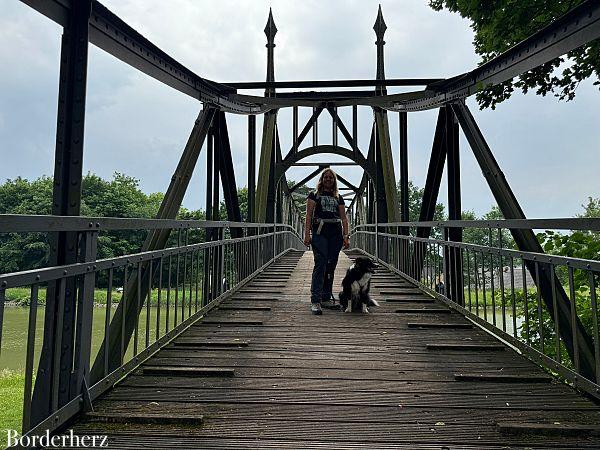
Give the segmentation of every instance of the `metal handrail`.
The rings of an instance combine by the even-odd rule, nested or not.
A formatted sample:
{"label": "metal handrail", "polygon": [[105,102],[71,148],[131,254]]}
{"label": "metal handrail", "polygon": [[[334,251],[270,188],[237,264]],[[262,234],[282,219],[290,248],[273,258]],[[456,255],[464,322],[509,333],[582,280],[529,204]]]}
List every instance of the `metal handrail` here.
{"label": "metal handrail", "polygon": [[[87,407],[96,398],[238,289],[244,285],[266,266],[290,250],[305,250],[302,239],[294,227],[284,224],[254,224],[229,222],[156,220],[150,219],[132,219],[65,217],[4,215],[0,233],[15,229],[19,224],[26,224],[26,231],[75,231],[79,233],[85,262],[61,266],[43,268],[0,275],[0,349],[7,289],[25,286],[30,288],[28,339],[26,345],[26,364],[23,417],[23,432],[34,435],[47,429],[54,430]],[[79,298],[76,315],[78,331],[74,348],[72,376],[82,378],[85,387],[80,393],[75,392],[65,405],[54,401],[50,417],[38,423],[32,420],[33,385],[37,307],[40,303],[40,291],[56,289],[59,315],[64,309],[67,286],[70,282],[76,292],[72,298]],[[179,229],[178,246],[99,260],[94,258],[98,233],[103,230],[144,229]],[[97,355],[92,354],[92,333],[81,324],[92,324],[94,295],[98,295],[98,288],[105,292],[106,307],[103,340]],[[191,228],[212,228],[214,241],[187,243],[187,231]],[[225,238],[225,228],[247,229],[247,237]],[[53,384],[41,388],[56,391],[60,366],[52,364]],[[60,349],[62,327],[57,323],[54,350]],[[125,335],[125,325],[131,321],[131,334]],[[116,311],[111,310],[117,296],[121,297]],[[155,315],[150,314],[151,305],[157,307]],[[115,340],[120,340],[120,349],[113,346]],[[35,381],[36,389],[41,380],[39,375]],[[95,356],[94,368],[88,367]],[[110,362],[118,357],[116,366]]]}
{"label": "metal handrail", "polygon": [[[550,219],[512,219],[490,220],[459,220],[437,221],[429,221],[417,222],[413,221],[405,222],[381,223],[378,227],[405,227],[428,228],[436,227],[440,228],[444,227],[449,228],[489,228],[528,229],[578,230],[595,231],[600,231],[600,218],[552,218]],[[376,224],[361,224],[355,226],[356,229],[365,228],[375,228]]]}
{"label": "metal handrail", "polygon": [[[210,228],[273,228],[274,223],[256,223],[221,221],[191,220],[161,219],[131,218],[97,217],[41,215],[0,214],[0,233],[7,232],[39,232],[108,230],[112,231],[135,230]],[[276,227],[281,228],[295,229],[290,225],[277,223]]]}
{"label": "metal handrail", "polygon": [[[478,221],[407,222],[359,225],[353,228],[351,235],[351,246],[371,257],[507,343],[553,374],[557,373],[564,379],[600,400],[600,341],[597,298],[600,281],[600,261],[504,248],[509,242],[502,242],[500,230],[505,229],[548,229],[596,231],[599,219],[547,219]],[[490,240],[490,246],[449,240],[447,230],[452,227],[497,229],[499,239]],[[403,234],[407,227],[444,229],[442,237],[429,238]],[[586,369],[583,359],[588,357]]]}

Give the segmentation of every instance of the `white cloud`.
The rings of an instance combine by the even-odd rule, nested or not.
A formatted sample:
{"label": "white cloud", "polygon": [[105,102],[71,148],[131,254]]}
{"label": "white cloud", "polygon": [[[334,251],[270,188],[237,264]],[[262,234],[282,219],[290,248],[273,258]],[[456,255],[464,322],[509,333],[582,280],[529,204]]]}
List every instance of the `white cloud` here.
{"label": "white cloud", "polygon": [[[375,75],[375,36],[372,29],[379,2],[371,0],[294,2],[290,0],[266,1],[105,0],[104,4],[158,46],[203,77],[221,81],[257,81],[265,78],[266,56],[264,29],[270,5],[279,31],[276,36],[275,63],[277,80],[371,78]],[[468,102],[526,213],[531,216],[569,216],[575,214],[586,197],[600,192],[600,180],[593,173],[600,135],[593,121],[600,113],[597,89],[584,83],[575,102],[559,104],[556,99],[517,94],[495,111],[479,112],[472,99]],[[142,188],[149,192],[165,190],[201,105],[192,99],[157,82],[95,48],[90,51],[84,168],[108,177],[115,169],[141,179]],[[3,2],[0,20],[0,62],[5,69],[0,76],[0,152],[3,158],[1,178],[20,176],[32,177],[52,173],[61,28],[20,2]],[[455,14],[433,11],[422,1],[381,1],[388,30],[385,35],[386,71],[388,78],[452,76],[473,68],[478,60],[472,47],[473,34],[466,21]],[[420,186],[424,183],[437,113],[424,111],[409,115],[409,161],[411,178]],[[463,207],[481,213],[487,211],[494,201],[464,139],[461,140]],[[227,116],[238,185],[245,186],[247,170],[245,117]],[[204,160],[202,156],[185,200],[185,205],[194,209],[204,204]],[[366,150],[372,116],[368,108],[360,108],[360,147]],[[284,152],[291,146],[291,112],[280,112],[281,141]],[[320,142],[330,141],[331,120],[324,116],[320,121]],[[398,142],[397,114],[389,114],[396,165]],[[359,169],[344,167],[339,172],[355,183],[361,177]],[[292,169],[288,176],[299,180],[309,169]],[[440,192],[440,200],[446,197],[445,185]],[[348,111],[339,111],[343,117],[349,118]],[[341,158],[320,156],[318,160]],[[263,129],[259,117],[257,131]]]}

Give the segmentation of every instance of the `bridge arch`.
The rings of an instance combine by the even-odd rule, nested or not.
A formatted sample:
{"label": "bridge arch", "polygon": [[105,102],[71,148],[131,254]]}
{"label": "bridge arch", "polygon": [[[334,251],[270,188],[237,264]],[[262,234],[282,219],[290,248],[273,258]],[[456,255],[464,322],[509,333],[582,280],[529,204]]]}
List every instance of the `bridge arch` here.
{"label": "bridge arch", "polygon": [[341,156],[351,160],[361,167],[372,181],[375,182],[375,166],[365,158],[362,153],[348,148],[336,145],[318,145],[309,147],[295,153],[289,154],[281,163],[277,164],[275,176],[275,183],[278,183],[286,171],[294,164],[310,156],[321,154],[333,154]]}

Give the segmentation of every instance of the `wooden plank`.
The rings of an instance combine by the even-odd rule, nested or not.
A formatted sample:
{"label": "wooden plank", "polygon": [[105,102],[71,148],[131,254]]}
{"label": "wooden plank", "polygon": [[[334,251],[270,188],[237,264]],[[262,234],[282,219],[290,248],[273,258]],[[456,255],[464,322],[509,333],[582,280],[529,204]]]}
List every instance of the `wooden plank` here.
{"label": "wooden plank", "polygon": [[472,329],[473,325],[469,323],[445,323],[423,322],[410,322],[406,325],[410,328],[425,328],[430,329],[434,328],[443,329]]}
{"label": "wooden plank", "polygon": [[271,311],[271,307],[263,306],[236,306],[226,305],[222,305],[217,309],[224,311]]}
{"label": "wooden plank", "polygon": [[84,420],[109,423],[145,424],[155,423],[156,424],[179,424],[198,425],[202,424],[204,417],[201,413],[188,412],[184,414],[179,413],[175,415],[171,415],[159,412],[141,413],[139,412],[133,413],[129,411],[120,414],[113,412],[89,412],[84,415]]}
{"label": "wooden plank", "polygon": [[204,319],[201,321],[194,325],[199,326],[204,324],[206,325],[229,326],[259,326],[263,325],[263,321],[241,320],[224,320],[208,319]]}
{"label": "wooden plank", "polygon": [[149,375],[185,376],[186,377],[190,376],[197,377],[233,377],[235,373],[235,370],[230,368],[198,367],[186,367],[164,366],[143,366],[143,373]]}
{"label": "wooden plank", "polygon": [[414,314],[420,314],[424,313],[431,314],[450,314],[453,312],[447,308],[403,308],[401,309],[397,309],[394,311],[395,313]]}
{"label": "wooden plank", "polygon": [[479,344],[475,343],[471,344],[467,343],[451,343],[446,344],[427,344],[427,350],[440,350],[463,351],[503,351],[507,348],[503,345],[499,344]]}
{"label": "wooden plank", "polygon": [[548,383],[552,381],[551,377],[544,375],[525,374],[517,375],[482,373],[461,373],[453,375],[456,381],[473,382],[511,383]]}
{"label": "wooden plank", "polygon": [[504,433],[517,434],[541,434],[549,436],[574,436],[589,435],[600,436],[600,425],[568,423],[536,423],[508,422],[502,421],[497,424],[500,431]]}
{"label": "wooden plank", "polygon": [[421,297],[414,297],[412,298],[388,298],[384,299],[385,302],[392,303],[414,303],[431,304],[435,302],[435,300],[431,298]]}
{"label": "wooden plank", "polygon": [[242,347],[248,347],[248,341],[234,340],[204,340],[192,339],[184,337],[173,342],[173,345],[177,347],[216,347],[220,348],[227,347],[233,347],[237,348]]}

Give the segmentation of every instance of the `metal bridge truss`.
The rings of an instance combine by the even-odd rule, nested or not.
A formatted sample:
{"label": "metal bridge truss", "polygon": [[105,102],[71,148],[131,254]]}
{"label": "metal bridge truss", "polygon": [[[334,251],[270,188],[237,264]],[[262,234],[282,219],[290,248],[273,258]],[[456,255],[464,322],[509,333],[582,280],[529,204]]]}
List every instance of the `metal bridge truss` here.
{"label": "metal bridge truss", "polygon": [[[588,1],[504,53],[472,71],[446,79],[385,79],[383,39],[386,27],[380,8],[374,28],[377,38],[377,67],[375,80],[274,81],[274,40],[277,29],[270,13],[267,25],[267,76],[265,82],[220,83],[200,77],[153,44],[96,0],[21,0],[63,27],[52,217],[0,216],[0,232],[43,232],[49,235],[51,253],[48,268],[0,276],[0,338],[6,289],[29,285],[31,292],[23,429],[31,434],[56,429],[83,410],[91,409],[93,400],[280,255],[292,249],[301,249],[302,215],[294,200],[295,191],[332,163],[302,163],[303,158],[319,154],[337,154],[365,171],[358,186],[340,176],[340,181],[352,197],[347,210],[355,227],[352,243],[529,355],[539,363],[557,372],[592,395],[598,396],[599,353],[597,313],[591,331],[583,326],[573,301],[573,271],[580,270],[589,275],[593,312],[597,311],[596,296],[599,262],[546,256],[532,230],[542,228],[600,230],[599,220],[528,221],[464,100],[470,95],[524,73],[600,37],[600,2]],[[203,104],[155,220],[71,217],[80,215],[88,48],[90,43]],[[479,314],[479,302],[473,303],[471,288],[478,293],[478,286],[496,289],[483,279],[510,260],[510,275],[528,270],[537,294],[539,321],[543,310],[549,311],[554,325],[554,335],[535,349],[528,334],[525,342],[507,331],[504,308],[501,327]],[[407,112],[439,109],[419,219],[409,223]],[[462,221],[458,129],[463,131],[505,219],[491,223]],[[248,224],[242,221],[225,113],[248,115]],[[206,221],[175,221],[202,147],[207,152],[206,181]],[[97,236],[104,232],[133,229],[149,231],[140,253],[97,261]],[[119,279],[124,291],[113,314],[108,306],[102,347],[96,356],[91,354],[91,320],[94,289],[102,276],[109,306],[115,280]],[[518,249],[462,244],[462,230],[471,227],[510,231]],[[36,305],[40,288],[46,288],[43,346],[34,383],[33,379]],[[388,118],[390,112],[399,112],[400,191],[397,195]],[[446,160],[448,165],[449,222],[432,222]],[[358,106],[373,108],[373,122],[368,150],[358,148]],[[277,123],[280,108],[292,108],[293,147],[282,152]],[[173,316],[150,322],[150,298],[156,290],[159,302],[174,305]],[[290,189],[284,176],[290,167],[311,165],[318,168]],[[325,113],[332,117],[332,145],[319,145],[318,118]],[[256,114],[264,114],[259,170],[256,175]],[[365,90],[278,93],[277,88],[372,88]],[[390,86],[425,86],[422,90],[388,95]],[[352,108],[352,124],[346,126],[337,111],[344,107]],[[220,221],[219,204],[221,186],[227,209],[227,222]],[[299,127],[299,108],[309,108],[313,112],[303,127]],[[237,89],[264,89],[264,96],[238,94]],[[516,306],[514,300],[506,302],[504,285],[500,288],[503,308]],[[567,270],[567,292],[557,268]],[[544,352],[549,346],[558,350],[554,359]],[[563,346],[571,361],[560,360]],[[313,145],[301,147],[311,133]],[[443,278],[444,290],[435,288]],[[345,142],[337,143],[340,132]]]}

